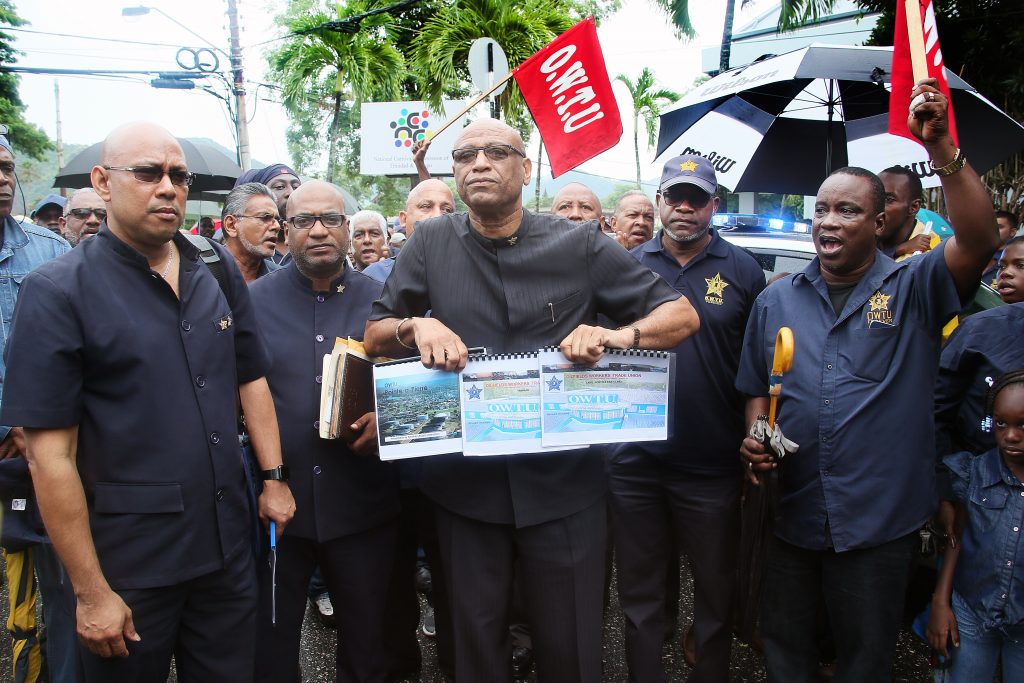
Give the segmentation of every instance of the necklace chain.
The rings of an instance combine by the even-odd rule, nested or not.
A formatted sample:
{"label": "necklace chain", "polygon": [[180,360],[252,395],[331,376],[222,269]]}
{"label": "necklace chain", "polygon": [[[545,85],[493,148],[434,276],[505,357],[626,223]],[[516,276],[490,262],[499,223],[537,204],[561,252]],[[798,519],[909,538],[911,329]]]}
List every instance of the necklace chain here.
{"label": "necklace chain", "polygon": [[169,242],[170,252],[167,262],[160,274],[161,278],[166,280],[169,273],[172,265],[174,261],[175,250],[174,246],[173,242]]}

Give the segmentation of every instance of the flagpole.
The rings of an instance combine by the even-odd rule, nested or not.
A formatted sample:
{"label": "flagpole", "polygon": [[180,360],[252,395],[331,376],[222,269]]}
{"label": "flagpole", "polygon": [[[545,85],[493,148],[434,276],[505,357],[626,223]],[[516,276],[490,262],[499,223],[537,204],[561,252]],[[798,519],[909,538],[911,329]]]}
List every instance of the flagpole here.
{"label": "flagpole", "polygon": [[430,133],[430,138],[438,136],[468,112],[514,76],[516,70],[513,69],[501,79],[495,83],[486,91],[482,93],[465,106],[465,108],[451,118],[438,129]]}
{"label": "flagpole", "polygon": [[924,42],[920,4],[920,0],[903,0],[907,27],[909,48],[912,64],[913,76],[915,84],[921,80],[929,77]]}

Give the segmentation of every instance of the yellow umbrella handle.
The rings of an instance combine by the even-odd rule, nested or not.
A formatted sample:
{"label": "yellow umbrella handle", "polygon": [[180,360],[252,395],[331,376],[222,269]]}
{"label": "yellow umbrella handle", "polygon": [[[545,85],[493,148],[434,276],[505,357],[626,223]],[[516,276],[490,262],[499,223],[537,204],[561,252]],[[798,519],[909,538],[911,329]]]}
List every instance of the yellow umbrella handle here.
{"label": "yellow umbrella handle", "polygon": [[794,355],[794,337],[791,329],[787,327],[781,327],[777,332],[773,362],[769,388],[770,402],[768,421],[769,427],[774,427],[776,414],[777,402],[782,390],[782,375],[791,369]]}

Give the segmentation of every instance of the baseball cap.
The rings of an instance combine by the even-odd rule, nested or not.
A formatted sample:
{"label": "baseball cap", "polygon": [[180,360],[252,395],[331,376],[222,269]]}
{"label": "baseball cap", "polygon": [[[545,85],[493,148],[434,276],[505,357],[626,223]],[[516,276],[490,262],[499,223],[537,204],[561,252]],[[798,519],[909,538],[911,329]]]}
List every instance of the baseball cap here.
{"label": "baseball cap", "polygon": [[62,210],[64,209],[66,203],[66,199],[56,194],[49,194],[40,201],[33,210],[30,215],[30,218],[34,218],[42,209],[48,205],[53,204],[57,206]]}
{"label": "baseball cap", "polygon": [[717,190],[717,180],[714,168],[706,158],[698,155],[682,155],[673,158],[666,162],[659,187],[659,192],[663,192],[668,188],[682,184],[691,184],[713,195]]}
{"label": "baseball cap", "polygon": [[391,244],[399,245],[403,243],[406,239],[406,235],[400,232],[396,232],[391,236],[390,241]]}

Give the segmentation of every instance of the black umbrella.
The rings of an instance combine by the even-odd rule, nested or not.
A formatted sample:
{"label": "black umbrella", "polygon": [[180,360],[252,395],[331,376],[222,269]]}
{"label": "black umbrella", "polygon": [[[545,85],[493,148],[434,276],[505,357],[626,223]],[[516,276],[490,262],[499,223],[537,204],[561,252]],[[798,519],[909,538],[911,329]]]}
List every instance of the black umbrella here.
{"label": "black umbrella", "polygon": [[[657,155],[699,154],[710,159],[716,167],[719,183],[735,191],[754,191],[813,195],[830,171],[851,164],[877,172],[896,164],[907,166],[921,176],[925,188],[940,184],[927,164],[927,152],[913,140],[887,134],[892,47],[849,47],[818,44],[722,73],[691,91],[671,110],[661,115]],[[947,69],[960,144],[975,170],[985,172],[1024,147],[1024,128]]]}
{"label": "black umbrella", "polygon": [[[196,173],[196,179],[190,189],[190,193],[196,193],[220,190],[230,190],[242,171],[235,161],[209,143],[178,138],[184,154],[189,171]],[[100,164],[102,143],[97,143],[85,149],[68,162],[56,176],[53,187],[76,188],[90,187],[90,174],[93,167]]]}

